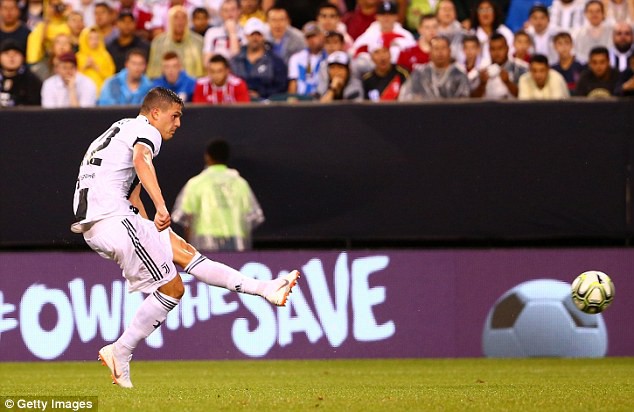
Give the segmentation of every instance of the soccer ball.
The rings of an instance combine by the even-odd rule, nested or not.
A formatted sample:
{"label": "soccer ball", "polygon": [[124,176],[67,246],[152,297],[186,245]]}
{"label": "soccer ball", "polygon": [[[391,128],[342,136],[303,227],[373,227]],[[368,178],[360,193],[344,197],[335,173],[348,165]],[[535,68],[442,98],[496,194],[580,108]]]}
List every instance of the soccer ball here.
{"label": "soccer ball", "polygon": [[614,286],[612,281],[605,273],[597,271],[588,271],[579,275],[572,283],[572,299],[576,307],[585,313],[596,314],[605,310],[611,303],[614,297]]}
{"label": "soccer ball", "polygon": [[602,357],[607,354],[607,330],[602,314],[590,315],[578,310],[570,298],[570,283],[549,279],[540,279],[525,282],[515,286],[502,295],[495,303],[489,312],[484,327],[482,341],[484,356],[491,357]]}

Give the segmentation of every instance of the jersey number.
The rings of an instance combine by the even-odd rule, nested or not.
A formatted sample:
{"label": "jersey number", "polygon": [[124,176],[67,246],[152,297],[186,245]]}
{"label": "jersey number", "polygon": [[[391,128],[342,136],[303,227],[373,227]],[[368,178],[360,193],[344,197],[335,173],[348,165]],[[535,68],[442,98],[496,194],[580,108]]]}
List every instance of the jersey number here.
{"label": "jersey number", "polygon": [[100,166],[103,159],[94,157],[97,152],[106,148],[110,143],[112,138],[120,131],[120,127],[113,127],[101,135],[97,140],[98,142],[101,141],[101,144],[91,152],[88,156],[86,160],[86,164]]}
{"label": "jersey number", "polygon": [[[95,155],[98,151],[102,150],[110,144],[112,138],[120,131],[120,127],[114,127],[109,129],[96,140],[101,143],[92,151],[89,154],[86,158],[86,165],[90,165],[101,166],[102,158],[96,158]],[[77,210],[75,211],[75,215],[77,222],[82,220],[87,216],[88,188],[84,188],[79,190],[79,196]],[[77,187],[79,188],[79,179],[77,182]]]}

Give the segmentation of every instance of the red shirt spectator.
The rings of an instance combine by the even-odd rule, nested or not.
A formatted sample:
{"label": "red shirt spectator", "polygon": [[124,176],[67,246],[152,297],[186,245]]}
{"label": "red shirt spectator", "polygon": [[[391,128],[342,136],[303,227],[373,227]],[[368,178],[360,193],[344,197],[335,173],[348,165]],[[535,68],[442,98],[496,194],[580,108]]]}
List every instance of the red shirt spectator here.
{"label": "red shirt spectator", "polygon": [[397,64],[405,68],[408,72],[412,71],[414,65],[420,64],[424,64],[429,62],[429,53],[425,52],[417,45],[412,47],[411,47],[404,50],[400,53],[398,59]]}
{"label": "red shirt spectator", "polygon": [[377,5],[376,1],[368,0],[358,0],[356,8],[352,11],[345,14],[342,19],[342,22],[346,25],[348,34],[355,40],[368,29],[368,28],[375,20]]}
{"label": "red shirt spectator", "polygon": [[194,92],[193,99],[193,103],[224,104],[230,104],[240,102],[250,102],[250,99],[247,86],[245,81],[236,76],[229,74],[226,81],[223,85],[218,86],[208,77],[201,78],[197,80]]}

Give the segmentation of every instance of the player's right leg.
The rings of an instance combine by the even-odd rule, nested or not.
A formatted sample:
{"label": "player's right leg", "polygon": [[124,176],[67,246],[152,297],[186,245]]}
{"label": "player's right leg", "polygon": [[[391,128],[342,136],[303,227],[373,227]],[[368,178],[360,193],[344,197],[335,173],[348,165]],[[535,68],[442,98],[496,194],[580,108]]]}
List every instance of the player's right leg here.
{"label": "player's right leg", "polygon": [[86,242],[103,256],[109,257],[119,263],[127,280],[129,291],[141,291],[149,294],[136,312],[127,328],[116,342],[105,346],[99,352],[99,358],[110,370],[113,379],[119,386],[127,388],[132,387],[129,364],[134,350],[139,343],[157,329],[165,320],[169,312],[177,306],[184,292],[182,281],[173,264],[169,235],[166,231],[158,233],[152,222],[136,215],[123,218],[111,218],[96,224],[85,235]]}
{"label": "player's right leg", "polygon": [[288,297],[300,276],[298,271],[294,270],[287,274],[271,281],[262,281],[245,276],[238,271],[226,265],[209,259],[202,255],[192,246],[171,230],[170,237],[174,262],[184,268],[185,272],[191,274],[198,280],[209,285],[221,287],[238,292],[261,296],[272,304],[284,307]]}

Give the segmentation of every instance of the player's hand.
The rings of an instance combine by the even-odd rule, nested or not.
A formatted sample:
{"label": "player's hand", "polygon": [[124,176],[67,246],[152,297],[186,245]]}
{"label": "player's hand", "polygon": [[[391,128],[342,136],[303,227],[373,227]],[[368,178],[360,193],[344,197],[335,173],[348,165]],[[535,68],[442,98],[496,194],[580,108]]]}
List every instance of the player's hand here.
{"label": "player's hand", "polygon": [[171,218],[166,206],[158,207],[154,219],[154,223],[158,230],[162,231],[169,227],[171,223]]}

